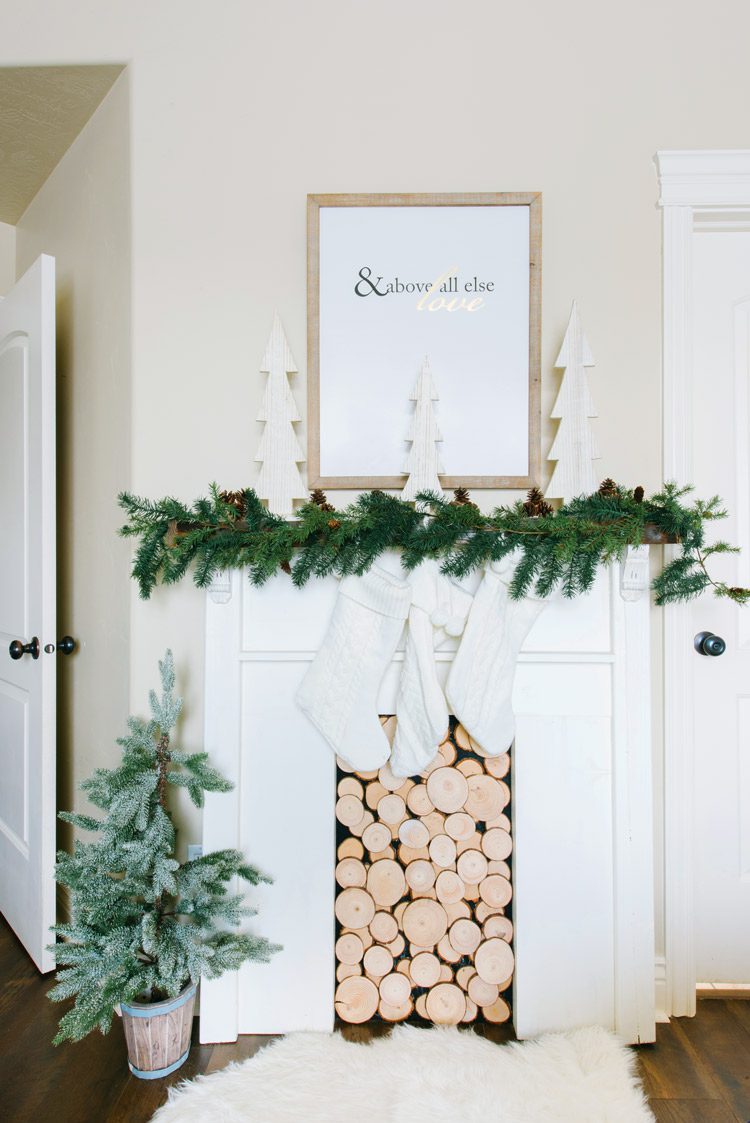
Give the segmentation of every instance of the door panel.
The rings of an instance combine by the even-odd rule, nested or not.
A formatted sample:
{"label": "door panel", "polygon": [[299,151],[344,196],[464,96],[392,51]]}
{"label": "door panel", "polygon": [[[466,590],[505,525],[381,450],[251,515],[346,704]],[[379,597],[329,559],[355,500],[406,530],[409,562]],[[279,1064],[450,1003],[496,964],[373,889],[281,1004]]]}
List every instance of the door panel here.
{"label": "door panel", "polygon": [[56,640],[55,469],[54,259],[42,255],[0,304],[0,585],[0,849],[0,909],[41,971],[51,971],[54,962],[47,946],[55,916],[54,862],[56,822],[55,779],[56,666],[54,654],[12,659],[8,647],[14,639],[27,643],[37,636],[41,647]]}

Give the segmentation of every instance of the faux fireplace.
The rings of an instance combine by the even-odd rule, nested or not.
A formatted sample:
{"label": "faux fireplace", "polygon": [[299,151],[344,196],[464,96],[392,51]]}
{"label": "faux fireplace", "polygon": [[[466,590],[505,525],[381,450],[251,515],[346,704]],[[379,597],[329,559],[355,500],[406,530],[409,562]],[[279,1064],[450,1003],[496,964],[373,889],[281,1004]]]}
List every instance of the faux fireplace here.
{"label": "faux fireplace", "polygon": [[[609,1026],[630,1042],[654,1040],[654,967],[650,712],[648,563],[646,550],[631,551],[623,565],[601,572],[590,594],[570,602],[556,595],[532,629],[520,656],[513,697],[516,720],[512,775],[513,841],[512,986],[501,991],[491,1017],[501,1017],[507,1002],[518,1037],[587,1024]],[[238,847],[275,880],[272,885],[251,890],[250,903],[260,908],[262,932],[285,949],[267,966],[248,964],[236,973],[201,985],[201,1041],[232,1041],[240,1034],[332,1029],[336,1012],[336,948],[342,925],[336,918],[336,806],[342,779],[333,752],[295,703],[295,694],[325,634],[339,586],[335,579],[317,580],[300,592],[283,573],[257,591],[239,570],[218,580],[207,594],[206,663],[206,749],[235,786],[232,793],[206,800],[203,847]],[[397,651],[380,686],[378,712],[393,714],[403,654]],[[444,681],[457,645],[450,640],[434,654],[439,674]],[[407,1001],[415,1004],[428,989],[411,988]],[[393,983],[396,999],[406,987]]]}

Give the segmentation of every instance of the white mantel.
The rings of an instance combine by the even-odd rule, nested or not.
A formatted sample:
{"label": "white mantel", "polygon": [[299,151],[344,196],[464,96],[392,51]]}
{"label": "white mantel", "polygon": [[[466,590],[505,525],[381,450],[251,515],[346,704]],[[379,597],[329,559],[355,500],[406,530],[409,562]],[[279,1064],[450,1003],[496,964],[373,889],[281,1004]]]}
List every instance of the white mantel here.
{"label": "white mantel", "polygon": [[[513,882],[516,967],[512,1002],[517,1036],[596,1023],[615,1029],[627,1042],[655,1040],[649,641],[647,551],[630,551],[624,566],[601,572],[590,595],[570,601],[555,597],[529,635],[520,658],[514,694],[518,731],[512,757]],[[274,879],[274,885],[251,890],[248,899],[260,909],[256,929],[285,947],[268,966],[246,965],[241,971],[201,987],[201,1041],[233,1041],[238,1034],[332,1029],[334,1015],[335,757],[293,701],[296,690],[325,633],[339,583],[334,578],[314,581],[297,591],[284,573],[257,590],[236,570],[216,583],[207,596],[206,685],[206,747],[217,766],[236,784],[232,794],[206,798],[203,848],[237,847]],[[381,685],[379,711],[393,713],[402,652],[398,651]],[[446,647],[434,655],[445,675],[454,651]]]}

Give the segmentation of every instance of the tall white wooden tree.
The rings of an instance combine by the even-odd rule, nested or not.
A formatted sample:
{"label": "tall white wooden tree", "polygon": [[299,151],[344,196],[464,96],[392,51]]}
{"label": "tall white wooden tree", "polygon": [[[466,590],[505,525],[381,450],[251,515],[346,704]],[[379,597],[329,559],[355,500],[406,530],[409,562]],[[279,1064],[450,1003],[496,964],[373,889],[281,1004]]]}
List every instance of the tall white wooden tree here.
{"label": "tall white wooden tree", "polygon": [[565,369],[555,405],[550,415],[552,419],[559,419],[560,423],[547,459],[557,462],[546,492],[546,498],[557,498],[567,501],[581,494],[594,492],[597,482],[593,461],[601,457],[588,419],[598,416],[588,384],[586,369],[595,365],[588,342],[582,329],[576,304],[574,300],[564,340],[554,367]]}
{"label": "tall white wooden tree", "polygon": [[439,397],[433,382],[427,357],[425,357],[410,398],[416,403],[411,425],[406,439],[412,444],[403,471],[409,475],[402,492],[402,499],[412,501],[420,491],[428,490],[441,492],[441,485],[437,475],[443,471],[437,446],[442,440],[435,416],[433,404]]}
{"label": "tall white wooden tree", "polygon": [[258,497],[268,500],[268,510],[283,517],[293,514],[293,500],[307,498],[298,466],[306,460],[294,430],[294,424],[300,420],[300,415],[289,385],[288,376],[298,371],[279,316],[275,313],[272,328],[260,370],[268,375],[263,402],[257,420],[266,423],[255,460],[262,463],[256,486]]}

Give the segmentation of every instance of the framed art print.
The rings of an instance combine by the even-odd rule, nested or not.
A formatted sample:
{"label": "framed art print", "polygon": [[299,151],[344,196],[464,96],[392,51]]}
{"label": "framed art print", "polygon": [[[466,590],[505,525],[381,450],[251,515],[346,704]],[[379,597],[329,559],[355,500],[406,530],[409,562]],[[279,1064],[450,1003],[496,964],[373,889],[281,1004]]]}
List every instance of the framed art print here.
{"label": "framed art print", "polygon": [[308,195],[308,378],[309,486],[331,488],[400,488],[406,481],[407,436],[414,407],[411,396],[424,360],[428,360],[436,395],[435,412],[440,433],[443,487],[522,488],[538,482],[540,462],[540,378],[541,198],[540,194],[495,194],[379,195]]}

